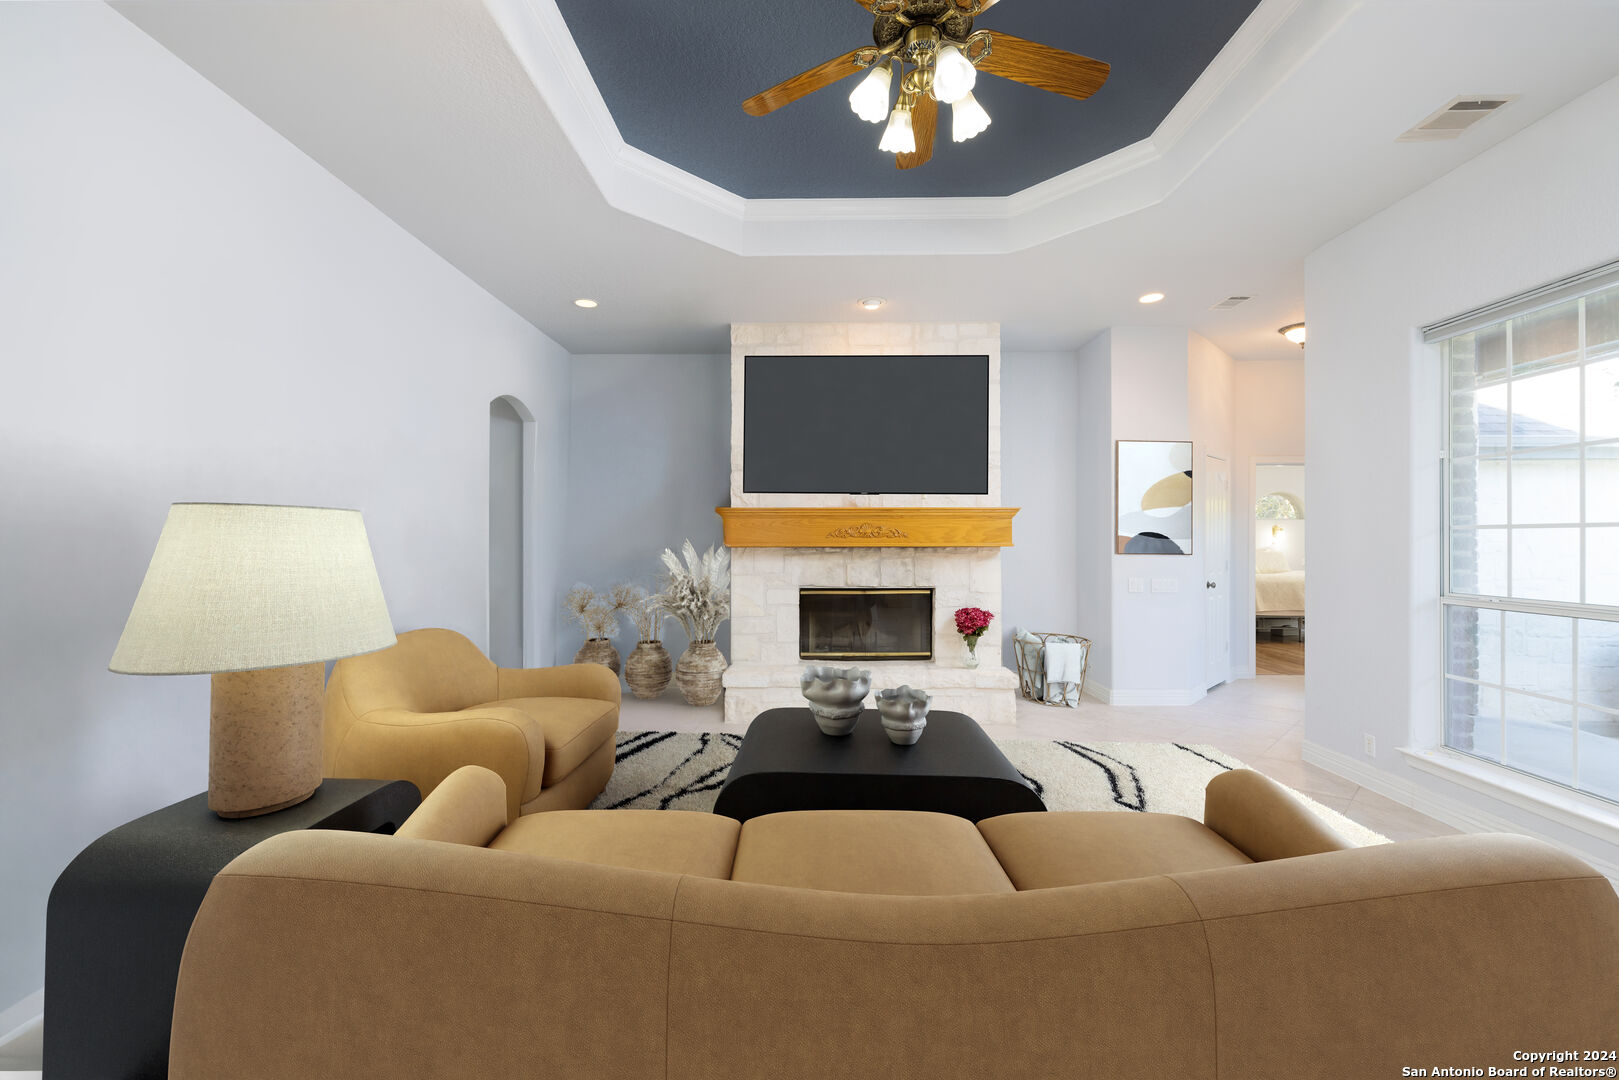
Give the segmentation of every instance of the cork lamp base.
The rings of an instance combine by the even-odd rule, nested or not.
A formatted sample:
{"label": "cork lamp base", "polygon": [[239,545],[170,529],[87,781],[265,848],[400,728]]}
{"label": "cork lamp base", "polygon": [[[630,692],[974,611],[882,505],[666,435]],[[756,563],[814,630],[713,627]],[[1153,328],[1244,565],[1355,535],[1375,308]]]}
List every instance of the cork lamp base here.
{"label": "cork lamp base", "polygon": [[321,784],[321,746],[325,665],[317,663],[212,675],[208,806],[221,818],[243,818],[265,814],[300,803],[310,797]]}

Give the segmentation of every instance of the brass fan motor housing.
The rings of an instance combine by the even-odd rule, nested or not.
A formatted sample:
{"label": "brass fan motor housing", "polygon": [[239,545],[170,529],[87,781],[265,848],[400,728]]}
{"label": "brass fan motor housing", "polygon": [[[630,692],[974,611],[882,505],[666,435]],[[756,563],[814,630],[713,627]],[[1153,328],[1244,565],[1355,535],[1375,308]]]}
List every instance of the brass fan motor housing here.
{"label": "brass fan motor housing", "polygon": [[910,29],[919,26],[934,26],[943,38],[959,42],[964,41],[973,31],[973,18],[963,14],[952,0],[892,0],[887,4],[879,3],[872,6],[876,13],[873,30],[873,40],[878,47],[886,51],[900,43]]}

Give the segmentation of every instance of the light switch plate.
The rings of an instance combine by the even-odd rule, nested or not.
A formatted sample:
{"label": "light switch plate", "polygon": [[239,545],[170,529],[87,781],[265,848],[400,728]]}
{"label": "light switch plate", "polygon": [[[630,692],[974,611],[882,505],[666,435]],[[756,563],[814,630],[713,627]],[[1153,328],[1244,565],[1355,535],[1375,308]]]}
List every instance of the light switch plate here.
{"label": "light switch plate", "polygon": [[1128,591],[1131,593],[1141,593],[1145,591],[1146,579],[1141,577],[1132,577],[1128,579]]}
{"label": "light switch plate", "polygon": [[1155,593],[1169,593],[1178,592],[1178,579],[1152,578],[1151,591]]}

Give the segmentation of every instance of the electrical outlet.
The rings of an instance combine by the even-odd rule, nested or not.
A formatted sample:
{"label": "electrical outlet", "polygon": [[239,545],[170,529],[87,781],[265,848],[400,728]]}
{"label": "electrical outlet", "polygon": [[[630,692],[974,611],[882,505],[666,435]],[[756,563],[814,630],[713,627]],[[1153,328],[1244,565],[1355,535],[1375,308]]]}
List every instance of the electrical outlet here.
{"label": "electrical outlet", "polygon": [[1365,733],[1363,737],[1364,739],[1364,751],[1367,756],[1376,757],[1376,748],[1375,737],[1369,733]]}

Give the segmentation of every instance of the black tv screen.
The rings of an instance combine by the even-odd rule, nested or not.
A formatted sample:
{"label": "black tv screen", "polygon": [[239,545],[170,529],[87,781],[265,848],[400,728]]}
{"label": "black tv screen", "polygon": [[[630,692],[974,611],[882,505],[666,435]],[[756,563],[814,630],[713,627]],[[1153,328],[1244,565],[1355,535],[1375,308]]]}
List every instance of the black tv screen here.
{"label": "black tv screen", "polygon": [[744,372],[744,492],[874,494],[988,494],[989,358],[985,355],[924,356],[746,356]]}

